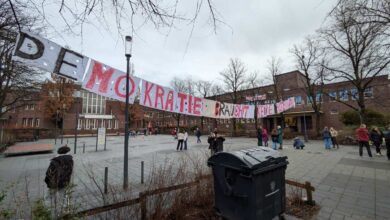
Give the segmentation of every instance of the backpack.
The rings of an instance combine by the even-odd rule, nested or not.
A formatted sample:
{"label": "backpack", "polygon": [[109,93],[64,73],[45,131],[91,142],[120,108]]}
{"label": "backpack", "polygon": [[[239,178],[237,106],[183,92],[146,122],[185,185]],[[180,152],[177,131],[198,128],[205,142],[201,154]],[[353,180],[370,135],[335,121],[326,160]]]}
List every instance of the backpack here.
{"label": "backpack", "polygon": [[71,156],[69,155],[64,155],[52,159],[46,173],[45,182],[48,188],[53,189],[60,189],[64,188],[69,184],[71,177],[73,169],[73,161]]}

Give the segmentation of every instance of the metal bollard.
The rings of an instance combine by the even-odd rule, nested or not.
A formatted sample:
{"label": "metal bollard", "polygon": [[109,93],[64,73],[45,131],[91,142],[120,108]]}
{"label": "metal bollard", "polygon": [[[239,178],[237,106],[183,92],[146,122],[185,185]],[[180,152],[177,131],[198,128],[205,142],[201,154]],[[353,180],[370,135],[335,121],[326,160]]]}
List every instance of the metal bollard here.
{"label": "metal bollard", "polygon": [[108,167],[105,167],[104,180],[104,193],[107,194],[108,192]]}
{"label": "metal bollard", "polygon": [[145,183],[144,182],[144,161],[141,161],[141,184]]}
{"label": "metal bollard", "polygon": [[83,144],[83,153],[85,153],[85,141]]}

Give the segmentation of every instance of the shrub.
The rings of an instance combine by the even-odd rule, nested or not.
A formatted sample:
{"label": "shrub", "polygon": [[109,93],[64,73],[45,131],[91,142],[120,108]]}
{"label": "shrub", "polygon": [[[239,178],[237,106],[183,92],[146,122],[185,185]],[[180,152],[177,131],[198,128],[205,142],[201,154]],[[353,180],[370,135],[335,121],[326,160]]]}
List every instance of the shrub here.
{"label": "shrub", "polygon": [[[384,126],[388,124],[389,122],[389,116],[385,116],[385,115],[379,112],[373,110],[367,109],[365,115],[366,124],[369,126],[375,125],[376,126]],[[360,123],[360,119],[359,114],[357,111],[353,110],[349,110],[341,114],[341,121],[346,125],[359,125]]]}

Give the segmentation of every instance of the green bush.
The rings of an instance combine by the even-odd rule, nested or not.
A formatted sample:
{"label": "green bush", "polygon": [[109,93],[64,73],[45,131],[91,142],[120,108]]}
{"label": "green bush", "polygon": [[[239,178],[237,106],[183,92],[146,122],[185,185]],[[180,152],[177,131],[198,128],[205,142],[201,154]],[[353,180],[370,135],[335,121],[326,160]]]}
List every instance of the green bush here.
{"label": "green bush", "polygon": [[[367,124],[367,126],[385,126],[390,123],[389,122],[390,117],[383,114],[379,112],[373,110],[367,109],[365,115],[365,124]],[[360,119],[359,114],[357,111],[353,110],[349,110],[341,114],[341,121],[346,125],[359,125],[360,123]]]}

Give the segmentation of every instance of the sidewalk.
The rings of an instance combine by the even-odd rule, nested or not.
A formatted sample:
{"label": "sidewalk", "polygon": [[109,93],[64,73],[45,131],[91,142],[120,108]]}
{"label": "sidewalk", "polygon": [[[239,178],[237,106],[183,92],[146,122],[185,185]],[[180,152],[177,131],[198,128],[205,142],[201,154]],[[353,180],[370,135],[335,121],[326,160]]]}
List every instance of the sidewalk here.
{"label": "sidewalk", "polygon": [[[288,156],[289,164],[286,173],[286,178],[302,182],[310,181],[315,188],[314,199],[322,207],[316,219],[390,219],[390,163],[385,156],[369,159],[365,151],[363,158],[359,158],[357,146],[340,146],[339,150],[326,151],[321,141],[309,141],[304,150],[293,150],[291,141],[286,141],[282,154]],[[95,152],[95,138],[79,138],[77,153],[74,157],[75,162],[74,177],[77,192],[85,192],[85,186],[91,184],[85,171],[85,167],[91,167],[96,175],[103,178],[105,166],[109,168],[109,173],[108,177],[110,184],[121,186],[122,182],[123,158],[123,136],[118,137],[107,137],[107,151],[100,150]],[[189,142],[189,150],[185,152],[176,152],[176,143],[171,136],[164,135],[140,137],[130,138],[129,157],[129,177],[132,185],[141,187],[140,180],[141,161],[145,162],[145,180],[153,163],[162,165],[166,159],[177,160],[184,155],[193,156],[207,152],[206,136],[202,137],[202,144],[196,144],[196,138],[191,136]],[[19,189],[25,189],[24,181],[28,178],[31,195],[37,196],[46,194],[46,187],[43,181],[49,161],[56,154],[44,154],[40,155],[30,155],[4,158],[0,158],[0,188],[8,182],[14,182]],[[254,138],[228,138],[225,142],[225,151],[229,151],[255,147],[257,142]],[[86,142],[86,153],[82,153],[82,142]],[[73,150],[73,142],[70,138],[68,145]],[[385,151],[381,153],[385,155]]]}

